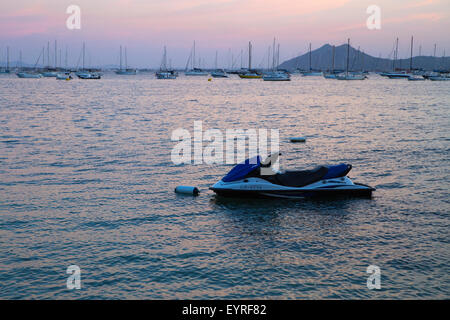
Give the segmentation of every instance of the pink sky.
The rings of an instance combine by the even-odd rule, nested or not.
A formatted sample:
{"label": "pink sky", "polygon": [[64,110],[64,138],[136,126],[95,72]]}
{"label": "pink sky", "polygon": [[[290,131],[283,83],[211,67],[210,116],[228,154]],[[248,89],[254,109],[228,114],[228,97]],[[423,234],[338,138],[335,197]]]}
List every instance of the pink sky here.
{"label": "pink sky", "polygon": [[[235,58],[251,39],[254,49],[254,61],[258,64],[262,61],[275,36],[281,44],[281,61],[305,51],[310,41],[314,49],[326,43],[342,44],[350,37],[354,47],[361,46],[368,54],[388,56],[395,38],[400,37],[400,56],[409,56],[409,38],[414,34],[417,49],[421,44],[423,54],[432,54],[435,42],[438,47],[438,55],[442,55],[444,49],[450,54],[450,0],[369,0],[316,0],[312,1],[284,0],[64,0],[16,0],[11,2],[3,1],[0,5],[0,60],[4,60],[6,46],[11,46],[12,60],[22,50],[25,62],[34,62],[42,48],[49,40],[52,44],[56,38],[61,48],[68,47],[70,64],[76,64],[82,41],[86,42],[91,64],[118,64],[119,45],[128,46],[128,64],[140,67],[159,67],[163,45],[167,46],[169,56],[174,66],[184,67],[193,41],[197,41],[198,56],[205,60],[206,66],[212,66],[216,50],[219,50],[220,64],[227,68],[231,51]],[[66,9],[71,3],[80,6],[82,30],[68,30],[64,24],[67,18]],[[381,30],[368,30],[366,26],[367,17],[366,8],[374,3],[381,8]]]}

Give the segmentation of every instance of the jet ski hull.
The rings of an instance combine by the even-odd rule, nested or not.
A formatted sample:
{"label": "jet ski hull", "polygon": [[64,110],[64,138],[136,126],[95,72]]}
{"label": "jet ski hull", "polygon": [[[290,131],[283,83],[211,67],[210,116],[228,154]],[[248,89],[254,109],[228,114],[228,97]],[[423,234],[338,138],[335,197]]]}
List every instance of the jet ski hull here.
{"label": "jet ski hull", "polygon": [[375,189],[366,185],[358,183],[354,183],[347,177],[342,179],[322,180],[300,188],[296,188],[281,186],[262,181],[258,181],[254,178],[237,181],[234,183],[227,183],[220,181],[210,188],[213,191],[220,196],[229,197],[252,198],[280,198],[293,199],[317,197],[334,197],[338,196],[355,197],[371,197],[372,193]]}

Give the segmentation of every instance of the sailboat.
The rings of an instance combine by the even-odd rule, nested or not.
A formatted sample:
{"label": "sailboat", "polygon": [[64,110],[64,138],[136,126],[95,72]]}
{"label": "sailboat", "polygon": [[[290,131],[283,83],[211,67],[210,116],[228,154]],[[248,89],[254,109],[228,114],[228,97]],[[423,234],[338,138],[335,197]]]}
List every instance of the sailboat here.
{"label": "sailboat", "polygon": [[228,74],[226,73],[224,69],[218,69],[218,65],[217,60],[218,56],[218,52],[216,50],[215,63],[215,70],[211,72],[211,76],[215,78],[228,78]]}
{"label": "sailboat", "polygon": [[[195,42],[194,40],[193,48],[189,57],[188,61],[186,68],[185,75],[188,76],[207,76],[208,74],[208,72],[204,71],[200,68],[197,68],[196,65],[196,55],[195,57],[196,50],[195,52],[196,46]],[[192,68],[189,70],[187,70],[187,66],[188,66],[190,61],[191,61],[192,65]]]}
{"label": "sailboat", "polygon": [[9,67],[10,62],[9,49],[9,45],[7,48],[7,59],[6,68],[1,70],[0,71],[1,74],[9,74],[10,72],[10,65]]}
{"label": "sailboat", "polygon": [[335,70],[335,47],[333,44],[332,51],[332,60],[331,69],[329,73],[324,73],[324,78],[329,79],[336,79],[336,74],[334,68]]}
{"label": "sailboat", "polygon": [[239,73],[239,77],[243,79],[261,79],[262,77],[262,75],[258,72],[256,70],[252,70],[251,68],[252,50],[252,45],[250,41],[249,43],[249,61],[248,70],[247,70],[243,72]]}
{"label": "sailboat", "polygon": [[[56,67],[57,63],[57,43],[55,39],[55,67],[53,68],[51,67],[50,62],[50,42],[47,43],[47,67],[42,70],[41,73],[43,77],[56,77],[57,75]],[[44,57],[43,55],[43,59],[44,61]]]}
{"label": "sailboat", "polygon": [[121,75],[135,75],[137,74],[137,70],[136,69],[128,68],[127,61],[127,49],[125,46],[125,69],[122,69],[122,46],[120,46],[120,69],[115,72],[116,74]]}
{"label": "sailboat", "polygon": [[405,72],[396,72],[396,61],[398,57],[398,38],[396,38],[396,48],[395,48],[392,71],[393,72],[389,72],[380,74],[381,75],[389,78],[390,79],[405,79],[410,77],[410,74],[409,74]]}
{"label": "sailboat", "polygon": [[176,79],[177,77],[177,73],[173,70],[169,70],[167,67],[167,53],[165,45],[164,47],[164,52],[160,68],[160,70],[156,72],[155,76],[156,74],[157,79]]}
{"label": "sailboat", "polygon": [[365,75],[361,74],[349,74],[348,70],[349,64],[349,55],[350,43],[350,39],[348,39],[347,52],[347,57],[346,70],[345,74],[342,74],[336,75],[336,79],[339,80],[365,80],[367,77]]}
{"label": "sailboat", "polygon": [[417,76],[416,73],[413,72],[412,62],[413,60],[413,37],[411,37],[411,47],[410,64],[410,71],[411,73],[408,78],[408,81],[423,81],[426,79],[421,76]]}
{"label": "sailboat", "polygon": [[309,71],[301,73],[304,75],[302,76],[322,76],[322,72],[318,71],[314,71],[312,68],[312,57],[311,46],[311,42],[309,45]]}
{"label": "sailboat", "polygon": [[31,72],[25,71],[19,71],[22,69],[22,54],[20,50],[19,57],[19,61],[20,65],[19,70],[16,74],[19,78],[30,78],[34,79],[38,78],[42,78],[42,75],[36,71],[36,68],[36,67],[40,60],[41,55],[40,54],[33,68],[35,71]]}
{"label": "sailboat", "polygon": [[85,69],[85,44],[83,41],[82,54],[82,68],[80,71],[76,72],[76,75],[81,79],[101,79],[101,74],[97,72],[92,72],[88,70]]}
{"label": "sailboat", "polygon": [[[278,70],[279,60],[279,43],[277,52],[275,52],[275,39],[274,39],[272,51],[273,51],[272,58],[273,56],[272,63],[272,71],[265,74],[262,77],[264,81],[291,81],[290,74],[284,71]],[[270,55],[270,50],[269,53]]]}

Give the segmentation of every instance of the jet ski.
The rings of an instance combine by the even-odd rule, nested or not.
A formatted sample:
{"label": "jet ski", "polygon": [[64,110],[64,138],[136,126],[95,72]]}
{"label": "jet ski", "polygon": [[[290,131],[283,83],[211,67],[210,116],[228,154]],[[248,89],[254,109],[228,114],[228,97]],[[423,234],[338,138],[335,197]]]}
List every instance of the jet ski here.
{"label": "jet ski", "polygon": [[327,166],[319,166],[311,170],[291,171],[276,171],[273,165],[276,163],[279,153],[271,155],[263,162],[260,156],[253,157],[237,165],[225,176],[219,181],[209,188],[219,196],[240,197],[258,197],[293,198],[318,197],[326,197],[340,195],[363,197],[371,197],[372,193],[375,189],[367,185],[359,183],[354,183],[347,175],[352,168],[351,164],[342,164]]}

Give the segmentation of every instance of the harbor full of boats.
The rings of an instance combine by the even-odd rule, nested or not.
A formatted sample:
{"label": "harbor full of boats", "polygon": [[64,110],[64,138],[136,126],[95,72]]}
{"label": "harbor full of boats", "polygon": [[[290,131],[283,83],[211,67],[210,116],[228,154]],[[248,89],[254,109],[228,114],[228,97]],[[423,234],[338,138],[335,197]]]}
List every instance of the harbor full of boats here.
{"label": "harbor full of boats", "polygon": [[[220,67],[218,63],[218,54],[216,50],[214,68],[205,68],[203,59],[203,68],[194,42],[184,69],[177,69],[173,68],[165,46],[159,70],[130,68],[128,62],[127,47],[119,47],[120,62],[118,68],[98,68],[86,67],[86,47],[83,43],[76,67],[68,67],[67,58],[67,46],[65,54],[65,67],[62,67],[62,51],[59,49],[59,65],[57,41],[54,45],[54,54],[51,60],[50,47],[50,42],[47,43],[47,48],[43,47],[33,67],[23,67],[22,62],[22,52],[19,53],[19,60],[13,69],[10,62],[10,48],[6,47],[6,62],[0,69],[0,74],[15,74],[18,78],[28,79],[54,78],[58,80],[72,80],[76,78],[83,80],[100,80],[105,73],[113,73],[119,76],[132,76],[153,74],[156,79],[167,80],[175,80],[181,75],[188,77],[207,77],[209,82],[213,79],[227,79],[234,76],[244,80],[278,82],[291,81],[293,75],[300,75],[304,77],[321,77],[332,80],[365,80],[376,74],[389,79],[402,79],[410,81],[450,81],[450,65],[440,66],[440,68],[426,68],[413,66],[413,37],[411,37],[409,64],[408,68],[402,68],[401,59],[398,59],[398,37],[394,43],[393,59],[388,60],[389,66],[383,66],[369,72],[364,66],[364,52],[352,48],[352,53],[349,38],[347,44],[336,48],[341,50],[340,59],[345,55],[345,62],[340,64],[340,68],[336,68],[335,57],[339,55],[335,53],[336,47],[327,45],[332,50],[329,64],[326,68],[317,66],[317,59],[313,60],[313,54],[310,42],[308,53],[304,55],[307,61],[301,69],[298,64],[294,68],[285,66],[288,61],[280,64],[280,45],[274,40],[263,60],[267,58],[267,63],[263,68],[262,63],[255,67],[252,56],[253,48],[252,43],[248,42],[245,55],[242,49],[236,60],[232,55],[230,68]],[[236,61],[240,56],[241,62],[240,68],[236,68]],[[248,63],[244,63],[244,55],[248,56]],[[443,61],[447,59],[444,52]],[[290,60],[300,59],[299,57]],[[425,58],[421,56],[417,58]]]}

